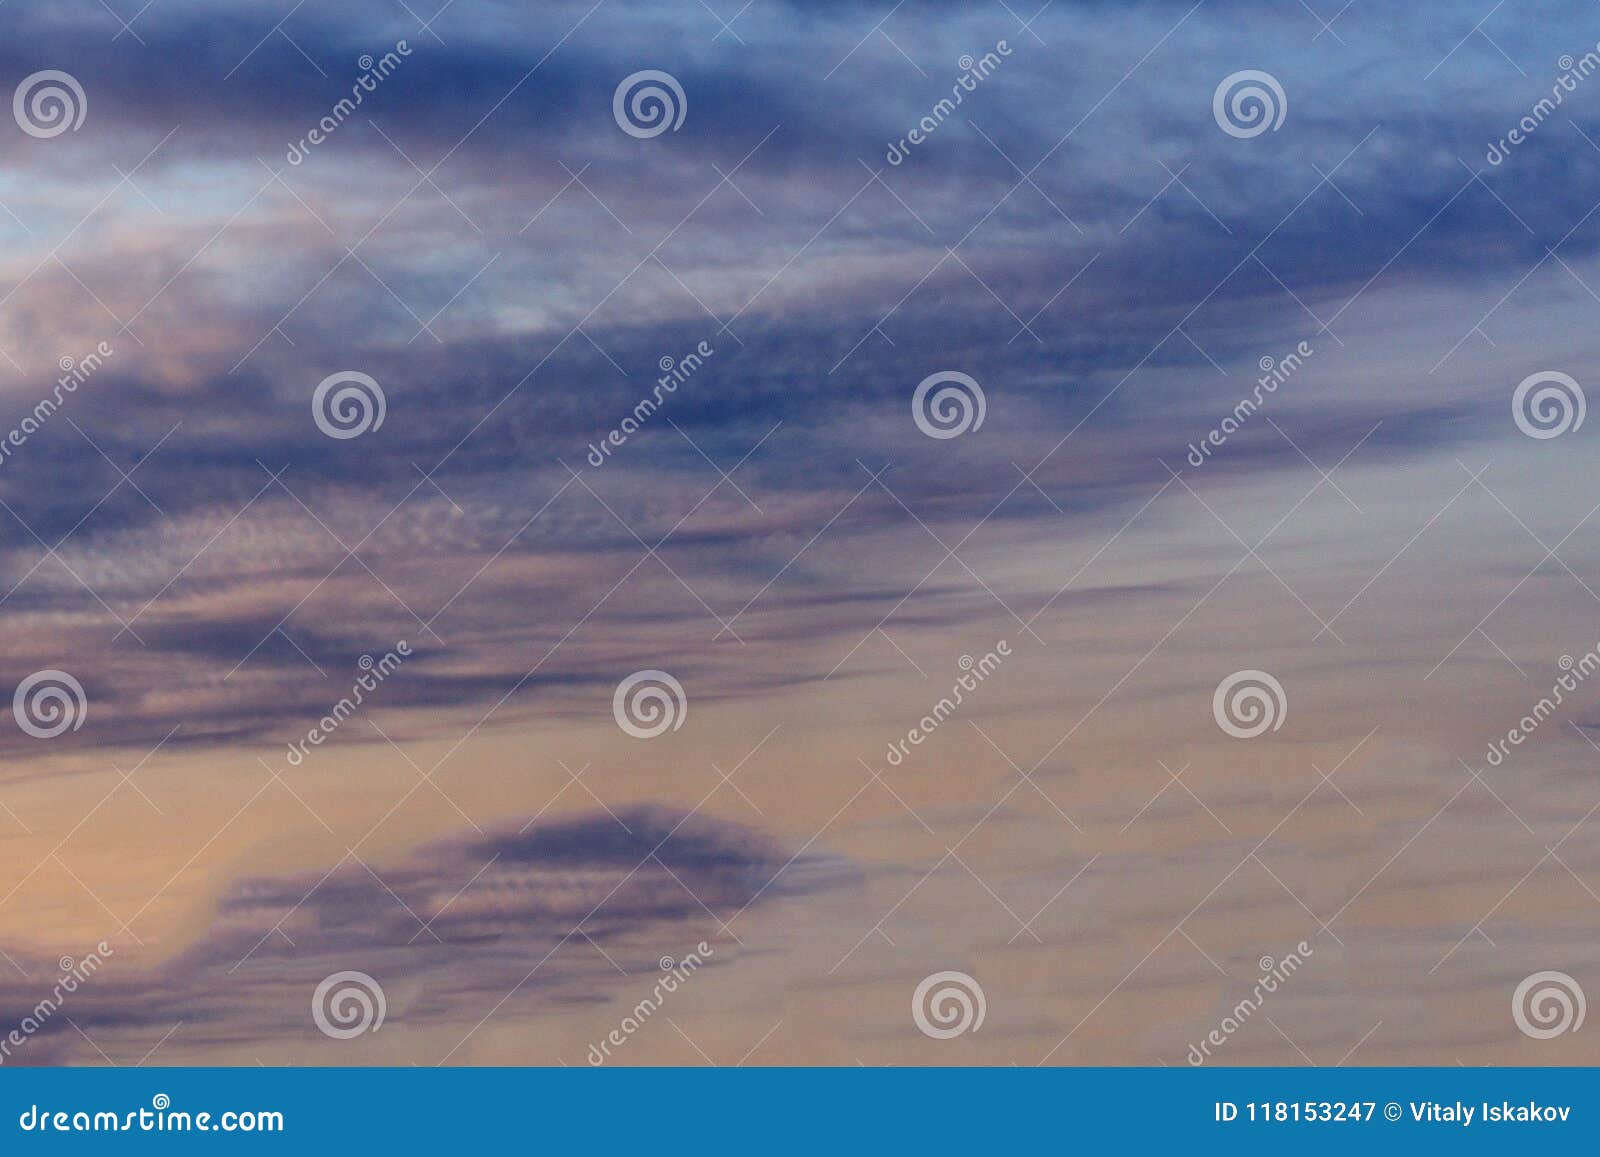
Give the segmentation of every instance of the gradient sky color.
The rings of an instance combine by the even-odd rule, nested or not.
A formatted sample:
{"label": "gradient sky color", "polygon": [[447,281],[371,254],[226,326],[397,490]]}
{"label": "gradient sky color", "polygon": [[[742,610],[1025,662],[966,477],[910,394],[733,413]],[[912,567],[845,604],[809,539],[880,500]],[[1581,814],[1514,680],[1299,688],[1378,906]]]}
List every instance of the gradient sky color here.
{"label": "gradient sky color", "polygon": [[[0,6],[0,73],[12,87],[55,69],[81,86],[82,125],[49,135],[6,122],[0,211],[0,444],[0,692],[52,670],[82,686],[81,726],[45,740],[0,720],[0,1036],[37,1005],[62,961],[108,945],[108,964],[6,1063],[576,1064],[701,942],[708,962],[607,1063],[1179,1064],[1300,943],[1305,965],[1215,1050],[1215,1063],[1595,1063],[1592,1030],[1536,1040],[1512,1014],[1518,982],[1549,970],[1600,993],[1596,696],[1582,683],[1531,730],[1521,722],[1600,642],[1595,420],[1533,438],[1518,383],[1555,372],[1593,393],[1600,237],[1600,12],[1591,4],[940,3],[260,2]],[[318,981],[354,969],[382,985],[383,1029],[338,1040],[310,1015]],[[981,1028],[934,1040],[910,1013],[919,981],[964,972],[985,995]],[[644,740],[618,726],[613,694],[636,671],[666,671],[684,691],[676,728]],[[1283,690],[1273,729],[1242,739],[1218,725],[1213,694],[1236,671],[1267,671]],[[332,438],[316,418],[318,383],[354,372],[382,390],[382,425]],[[930,438],[914,394],[938,373],[966,374],[983,394],[982,425]],[[677,128],[630,133],[615,111],[619,85],[650,69],[681,89]],[[1245,70],[1278,84],[1276,127],[1229,131],[1213,97]],[[321,721],[402,640],[408,652],[335,728]],[[948,719],[921,723],[1002,642],[1005,653]]]}

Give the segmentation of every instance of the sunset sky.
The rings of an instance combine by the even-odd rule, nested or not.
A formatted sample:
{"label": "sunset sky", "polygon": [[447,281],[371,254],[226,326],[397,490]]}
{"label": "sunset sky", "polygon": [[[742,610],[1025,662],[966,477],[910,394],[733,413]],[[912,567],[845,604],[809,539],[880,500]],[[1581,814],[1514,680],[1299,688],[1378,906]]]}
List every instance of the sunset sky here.
{"label": "sunset sky", "polygon": [[[1600,345],[1600,71],[1600,9],[1591,3],[929,2],[359,0],[343,3],[17,2],[0,6],[0,74],[16,92],[0,178],[0,702],[41,673],[64,694],[0,717],[0,1039],[91,952],[105,963],[0,1064],[582,1064],[615,1031],[605,1064],[1177,1064],[1231,1016],[1206,1064],[1600,1064],[1595,1028],[1536,1036],[1515,994],[1536,973],[1600,994],[1600,665],[1600,417],[1582,421]],[[319,983],[358,972],[383,1021],[343,1036],[312,1012]],[[948,1036],[929,1031],[918,985],[945,972],[981,1010]],[[1220,691],[1237,673],[1265,693],[1259,730]],[[1245,1018],[1236,1008],[1291,953],[1300,967]],[[656,985],[692,955],[699,966],[657,1000]]]}

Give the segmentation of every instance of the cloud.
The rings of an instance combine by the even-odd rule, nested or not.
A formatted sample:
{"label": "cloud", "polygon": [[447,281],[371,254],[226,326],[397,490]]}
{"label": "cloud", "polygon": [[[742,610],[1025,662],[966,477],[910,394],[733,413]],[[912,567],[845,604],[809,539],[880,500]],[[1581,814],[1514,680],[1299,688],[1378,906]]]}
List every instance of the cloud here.
{"label": "cloud", "polygon": [[610,999],[619,989],[618,967],[649,975],[662,955],[681,956],[705,939],[724,960],[738,949],[718,933],[719,923],[754,903],[769,904],[850,882],[854,872],[843,860],[815,852],[788,853],[772,840],[725,821],[657,808],[632,806],[615,813],[546,820],[424,847],[398,865],[373,865],[347,857],[327,873],[239,881],[220,902],[208,934],[172,962],[152,967],[117,945],[43,1018],[34,1011],[42,997],[52,997],[55,962],[13,951],[13,975],[0,980],[0,1034],[33,1015],[43,1026],[9,1054],[8,1064],[96,1062],[95,1048],[136,1057],[182,1022],[178,1051],[234,1042],[313,1048],[323,1042],[311,1014],[312,992],[327,975],[344,971],[366,972],[384,989],[389,1024],[470,1026],[503,1000],[519,1007]]}
{"label": "cloud", "polygon": [[[792,6],[752,10],[727,31],[693,3],[638,13],[574,3],[523,13],[443,13],[435,36],[395,6],[368,2],[340,12],[275,8],[162,3],[119,38],[108,12],[6,12],[0,75],[69,65],[90,93],[85,129],[52,141],[22,140],[0,198],[18,214],[0,311],[0,345],[23,371],[0,385],[0,432],[32,411],[68,357],[110,340],[109,363],[0,466],[0,607],[13,615],[6,681],[46,666],[81,671],[97,709],[81,743],[152,744],[176,725],[189,740],[282,739],[328,708],[306,665],[335,677],[362,655],[409,637],[422,653],[388,692],[394,706],[482,708],[516,686],[589,691],[615,678],[621,641],[648,619],[658,648],[740,618],[758,640],[835,633],[845,648],[899,603],[923,550],[958,540],[981,520],[1012,541],[1011,523],[1128,511],[1248,391],[1258,360],[1309,338],[1319,354],[1263,421],[1240,433],[1206,475],[1235,485],[1342,456],[1363,434],[1369,467],[1482,438],[1513,367],[1457,360],[1426,376],[1505,290],[1494,269],[1593,255],[1573,127],[1554,120],[1509,162],[1475,177],[1481,151],[1538,93],[1480,83],[1491,62],[1436,28],[1448,5],[1341,20],[1338,56],[1309,35],[1305,14],[1238,6],[1055,4],[1026,28],[1006,13],[947,5],[892,15],[881,38],[873,5],[831,4],[797,33]],[[911,390],[925,374],[957,366],[975,373],[991,400],[983,436],[936,444],[907,420]],[[1212,123],[1211,93],[1220,77],[1247,65],[1280,74],[1290,105],[1283,131],[1239,142]],[[690,100],[683,131],[641,142],[612,123],[611,88],[644,65],[672,69]],[[312,422],[311,393],[327,374],[355,368],[375,377],[388,400],[383,428],[348,442],[323,437]],[[281,153],[350,89],[360,58],[404,38],[415,50],[301,166]],[[881,154],[952,89],[960,58],[1006,40],[1012,52],[922,146],[893,166]],[[601,469],[584,459],[654,388],[660,365],[703,342],[716,352]],[[1570,348],[1572,301],[1537,281],[1505,311],[1536,312],[1545,357]],[[1493,29],[1512,57],[1532,62],[1575,49],[1556,20]],[[822,671],[750,680],[708,658],[718,693],[754,692]],[[1252,20],[1251,60],[1230,32],[1243,12]],[[1032,581],[1019,594],[1041,603],[1059,583]]]}

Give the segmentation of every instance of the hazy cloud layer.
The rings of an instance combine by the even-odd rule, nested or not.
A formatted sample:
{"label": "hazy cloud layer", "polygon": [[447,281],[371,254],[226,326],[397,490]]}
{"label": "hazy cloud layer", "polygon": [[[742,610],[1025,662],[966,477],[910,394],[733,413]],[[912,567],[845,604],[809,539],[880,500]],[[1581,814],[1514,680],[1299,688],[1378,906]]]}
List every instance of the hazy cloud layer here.
{"label": "hazy cloud layer", "polygon": [[[323,978],[344,970],[366,973],[382,987],[390,1025],[470,1024],[508,1001],[516,1007],[611,1000],[621,970],[649,977],[665,955],[680,959],[705,939],[717,940],[719,921],[756,903],[773,903],[850,881],[853,871],[838,857],[785,852],[771,840],[731,824],[662,809],[636,807],[568,820],[549,820],[424,848],[400,865],[372,865],[349,857],[331,872],[287,878],[241,880],[223,899],[211,928],[196,949],[153,969],[124,944],[98,959],[72,992],[53,998],[53,962],[12,953],[11,976],[0,982],[0,1034],[22,1025],[27,1041],[12,1048],[7,1063],[93,1062],[96,1048],[122,1055],[150,1049],[179,1023],[184,1027],[180,1048],[310,1046],[323,1039],[311,1014],[312,995]],[[726,940],[704,957],[709,968],[738,954]],[[36,1011],[42,997],[59,999],[60,1010]],[[23,1022],[32,1016],[41,1027],[30,1034]]]}
{"label": "hazy cloud layer", "polygon": [[[402,637],[463,644],[449,672],[427,657],[394,689],[401,703],[494,702],[586,610],[594,633],[639,614],[630,594],[666,576],[653,559],[601,607],[565,592],[606,590],[667,534],[665,620],[711,611],[714,634],[819,531],[865,543],[912,512],[954,537],[973,522],[1128,505],[1155,458],[1176,465],[1249,387],[1255,362],[1310,341],[1318,355],[1274,411],[1285,438],[1258,421],[1210,472],[1226,478],[1341,457],[1365,431],[1364,463],[1481,438],[1475,419],[1504,407],[1504,383],[1461,337],[1502,292],[1494,269],[1583,261],[1594,249],[1578,125],[1555,120],[1502,167],[1487,166],[1483,147],[1519,118],[1535,85],[1484,86],[1478,45],[1459,49],[1449,6],[1370,15],[1346,28],[1337,54],[1310,40],[1305,14],[1245,5],[1054,5],[1026,28],[1005,11],[948,6],[891,17],[890,45],[871,6],[807,7],[798,53],[789,6],[752,10],[730,34],[694,5],[650,14],[580,4],[442,13],[435,29],[376,3],[283,16],[267,6],[161,5],[123,35],[103,9],[8,12],[7,75],[68,58],[86,83],[93,111],[81,133],[17,144],[3,198],[15,213],[0,342],[21,369],[3,389],[19,424],[66,357],[111,343],[107,364],[0,468],[6,586],[19,675],[43,665],[92,670],[100,726],[81,742],[150,742],[183,721],[188,736],[251,737],[317,706],[294,691],[312,662],[326,671]],[[986,438],[956,447],[928,444],[905,419],[914,382],[950,364],[977,367],[992,399]],[[1294,131],[1238,142],[1215,133],[1209,99],[1217,75],[1253,60],[1288,75]],[[671,67],[691,102],[683,131],[641,142],[616,130],[609,95],[618,80],[646,64]],[[341,368],[382,382],[389,410],[382,430],[349,443],[323,438],[309,419],[312,387]],[[705,340],[716,352],[601,469],[584,461],[651,388],[661,357],[680,358]],[[959,55],[997,51],[1009,52],[948,122],[896,166],[883,157],[952,85]],[[359,61],[405,40],[408,53],[302,164],[284,156],[363,74]],[[1495,42],[1530,68],[1584,46],[1574,17],[1498,26]],[[760,612],[814,604],[825,548],[760,595]],[[563,685],[615,676],[575,646],[531,675]],[[892,601],[845,610],[835,572],[825,576],[842,639],[870,628]],[[508,588],[562,612],[541,632],[506,604]],[[1551,319],[1584,290],[1535,282]],[[176,694],[162,710],[145,691],[155,670]],[[1444,366],[1420,379],[1408,363],[1419,346]],[[1231,34],[1244,19],[1253,28],[1247,62]],[[716,474],[748,455],[731,486]]]}

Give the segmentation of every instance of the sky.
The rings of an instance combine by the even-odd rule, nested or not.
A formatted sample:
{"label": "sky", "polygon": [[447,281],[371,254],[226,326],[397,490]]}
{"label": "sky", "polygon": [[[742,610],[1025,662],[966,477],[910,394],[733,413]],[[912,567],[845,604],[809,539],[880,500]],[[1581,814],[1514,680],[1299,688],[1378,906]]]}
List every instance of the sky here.
{"label": "sky", "polygon": [[923,2],[221,3],[100,1],[0,6],[0,73],[14,93],[0,186],[0,697],[0,1026],[0,1064],[1568,1064],[1600,1061],[1582,1027],[1583,989],[1600,990],[1599,732],[1600,584],[1592,390],[1600,264],[1600,12],[1586,3]]}

